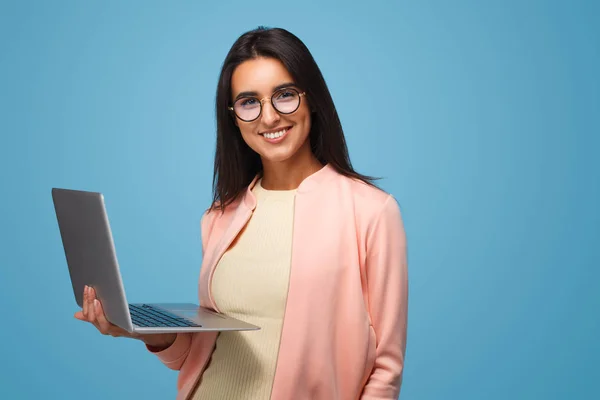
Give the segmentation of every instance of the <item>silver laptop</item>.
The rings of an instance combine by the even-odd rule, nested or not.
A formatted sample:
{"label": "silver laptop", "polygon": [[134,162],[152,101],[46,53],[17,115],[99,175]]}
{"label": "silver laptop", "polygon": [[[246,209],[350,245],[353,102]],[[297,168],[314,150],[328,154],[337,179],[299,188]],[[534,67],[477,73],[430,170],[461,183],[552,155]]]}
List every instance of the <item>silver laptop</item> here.
{"label": "silver laptop", "polygon": [[110,322],[130,332],[143,333],[250,330],[260,329],[259,327],[189,303],[144,303],[128,304],[126,297],[103,196],[102,193],[64,189],[52,188],[52,196],[60,233],[76,301],[79,306],[83,308],[83,292],[85,284],[95,289],[97,297],[101,302],[107,318]]}

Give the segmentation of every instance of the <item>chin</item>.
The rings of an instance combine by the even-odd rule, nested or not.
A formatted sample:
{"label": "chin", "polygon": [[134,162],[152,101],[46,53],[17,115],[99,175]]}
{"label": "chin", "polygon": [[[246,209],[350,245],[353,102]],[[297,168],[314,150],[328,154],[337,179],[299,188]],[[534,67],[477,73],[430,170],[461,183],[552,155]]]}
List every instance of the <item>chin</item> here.
{"label": "chin", "polygon": [[278,163],[287,161],[293,158],[294,154],[284,153],[286,154],[275,154],[269,153],[271,154],[262,154],[260,155],[262,160],[265,161],[274,163]]}
{"label": "chin", "polygon": [[268,162],[282,162],[287,161],[294,158],[304,151],[303,146],[300,146],[296,143],[288,143],[274,146],[269,144],[270,145],[265,146],[262,144],[256,147],[255,151],[259,154],[262,160]]}
{"label": "chin", "polygon": [[252,146],[253,150],[258,154],[263,162],[276,163],[288,162],[296,158],[303,159],[304,152],[309,153],[311,152],[308,137],[304,138],[304,143],[298,141],[298,138],[292,137],[288,137],[285,142],[276,145],[259,142],[254,142]]}

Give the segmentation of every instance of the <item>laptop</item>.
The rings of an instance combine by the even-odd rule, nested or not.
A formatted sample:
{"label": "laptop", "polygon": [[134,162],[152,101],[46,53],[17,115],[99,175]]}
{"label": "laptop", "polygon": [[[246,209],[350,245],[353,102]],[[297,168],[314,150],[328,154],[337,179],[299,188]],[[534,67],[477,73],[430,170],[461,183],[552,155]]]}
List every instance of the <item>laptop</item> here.
{"label": "laptop", "polygon": [[143,334],[212,331],[228,331],[259,330],[259,327],[190,303],[128,303],[126,297],[103,195],[97,192],[52,188],[52,197],[71,281],[76,301],[79,306],[83,308],[83,293],[85,285],[93,287],[98,298],[101,302],[108,321],[128,331]]}

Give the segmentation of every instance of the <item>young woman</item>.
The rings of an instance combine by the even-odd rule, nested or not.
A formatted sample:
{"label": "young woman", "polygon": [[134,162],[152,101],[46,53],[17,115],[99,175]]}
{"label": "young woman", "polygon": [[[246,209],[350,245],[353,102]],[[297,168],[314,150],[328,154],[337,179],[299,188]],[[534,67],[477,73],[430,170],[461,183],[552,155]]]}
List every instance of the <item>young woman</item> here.
{"label": "young woman", "polygon": [[214,202],[201,221],[203,256],[199,284],[200,305],[261,326],[261,331],[181,334],[132,335],[108,322],[92,288],[86,288],[84,308],[75,317],[93,323],[103,334],[140,338],[167,367],[179,371],[178,399],[363,399],[398,399],[404,364],[407,323],[407,265],[405,233],[398,204],[393,197],[376,187],[371,179],[352,170],[342,128],[328,88],[310,52],[300,40],[286,30],[260,28],[243,34],[234,44],[226,58],[219,79],[216,102],[217,140],[214,167]]}

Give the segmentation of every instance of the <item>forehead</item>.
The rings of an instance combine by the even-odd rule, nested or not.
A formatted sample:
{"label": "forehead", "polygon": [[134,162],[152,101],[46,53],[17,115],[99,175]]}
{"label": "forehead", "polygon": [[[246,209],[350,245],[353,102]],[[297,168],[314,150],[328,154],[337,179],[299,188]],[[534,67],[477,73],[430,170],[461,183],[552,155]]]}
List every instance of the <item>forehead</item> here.
{"label": "forehead", "polygon": [[275,87],[285,83],[293,83],[294,81],[291,75],[282,63],[278,60],[271,58],[255,58],[242,63],[233,71],[231,82],[231,90],[233,98],[240,92],[255,92],[260,95],[269,96]]}

